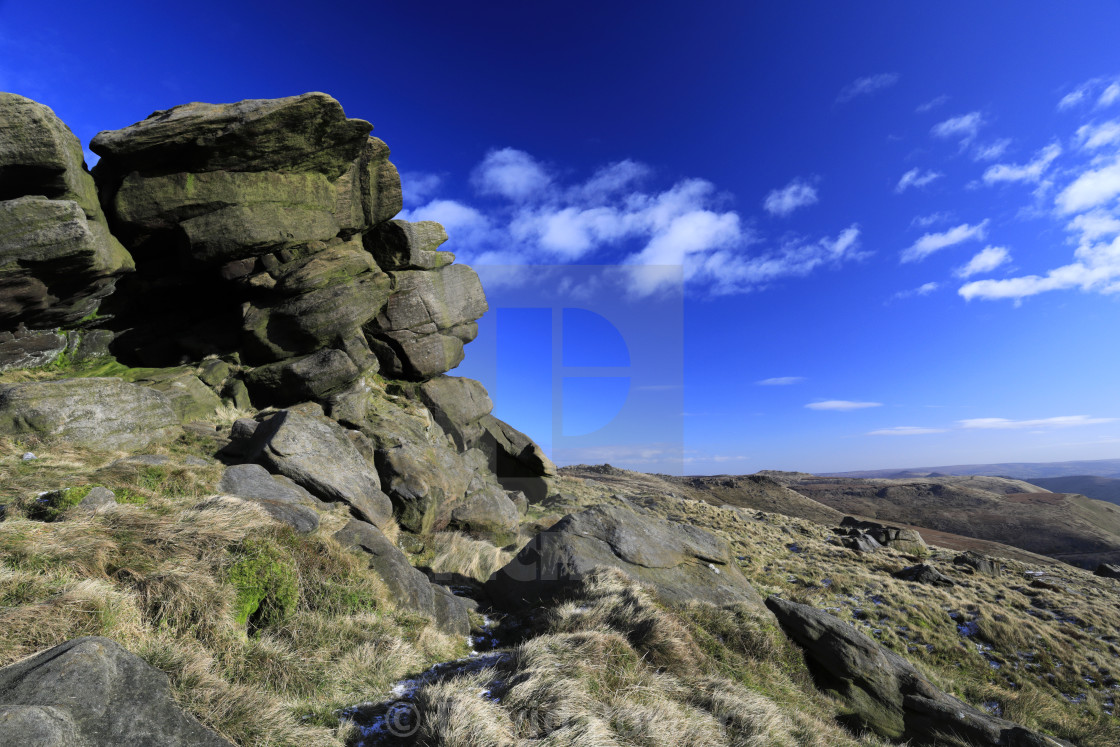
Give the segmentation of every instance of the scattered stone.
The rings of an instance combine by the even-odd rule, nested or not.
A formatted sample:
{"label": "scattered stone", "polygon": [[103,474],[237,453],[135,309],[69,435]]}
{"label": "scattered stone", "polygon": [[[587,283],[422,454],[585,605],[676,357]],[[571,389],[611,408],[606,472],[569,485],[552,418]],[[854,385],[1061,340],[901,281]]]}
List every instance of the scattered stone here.
{"label": "scattered stone", "polygon": [[55,438],[96,450],[141,450],[153,444],[172,441],[179,432],[178,419],[166,395],[152,389],[111,378],[85,378],[0,385],[0,434],[9,435],[31,434]]}
{"label": "scattered stone", "polygon": [[987,714],[939,690],[905,659],[880,645],[854,627],[818,609],[771,596],[765,602],[788,635],[803,648],[819,686],[844,698],[853,710],[853,719],[860,728],[868,728],[889,739],[939,743],[939,735],[948,734],[973,744],[997,747],[1058,744],[1069,744],[1024,729],[1013,723]]}
{"label": "scattered stone", "polygon": [[955,582],[951,579],[934,568],[926,564],[921,564],[909,567],[892,574],[893,577],[901,580],[932,585],[942,587],[950,587],[955,586]]}
{"label": "scattered stone", "polygon": [[66,642],[0,670],[0,743],[14,745],[92,745],[157,744],[167,747],[233,747],[178,706],[172,695],[167,676],[108,638],[82,637]]}
{"label": "scattered stone", "polygon": [[37,459],[36,455],[31,452],[27,452],[22,455],[21,459],[24,461],[29,461]]}
{"label": "scattered stone", "polygon": [[1110,564],[1100,564],[1094,572],[1094,575],[1100,577],[1120,579],[1120,565]]}
{"label": "scattered stone", "polygon": [[[485,589],[496,602],[513,609],[520,609],[553,598],[571,588],[595,568],[604,567],[618,568],[636,581],[652,586],[658,595],[670,602],[681,603],[696,600],[721,605],[737,602],[761,603],[761,599],[733,562],[726,542],[699,528],[662,519],[618,505],[600,505],[565,518],[530,541],[511,562],[491,576]],[[715,574],[709,563],[721,572]]]}
{"label": "scattered stone", "polygon": [[928,546],[916,530],[885,525],[875,522],[858,520],[853,517],[847,516],[841,522],[841,528],[847,530],[849,537],[867,536],[875,540],[879,545],[902,552],[915,555],[925,555],[928,551]]}
{"label": "scattered stone", "polygon": [[114,493],[108,489],[100,486],[96,486],[90,490],[78,505],[82,508],[94,510],[107,505],[116,505],[116,497]]}
{"label": "scattered stone", "polygon": [[1002,576],[1002,565],[997,561],[989,557],[970,550],[954,558],[953,563],[959,565],[969,568],[976,572],[995,577]]}

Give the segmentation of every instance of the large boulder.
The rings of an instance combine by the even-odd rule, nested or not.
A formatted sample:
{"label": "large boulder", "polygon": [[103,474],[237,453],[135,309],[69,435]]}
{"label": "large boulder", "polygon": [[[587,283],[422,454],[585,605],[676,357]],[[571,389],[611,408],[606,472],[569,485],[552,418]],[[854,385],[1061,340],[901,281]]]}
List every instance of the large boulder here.
{"label": "large boulder", "polygon": [[878,544],[901,552],[918,555],[925,555],[928,551],[928,546],[917,530],[891,526],[847,516],[841,521],[841,528],[845,530],[850,537],[866,536],[875,540]]}
{"label": "large boulder", "polygon": [[222,403],[221,398],[198,377],[192,368],[183,367],[157,371],[134,379],[134,383],[140,384],[165,394],[173,410],[181,423],[212,420]]}
{"label": "large boulder", "polygon": [[330,394],[347,386],[359,376],[360,371],[349,356],[339,350],[327,348],[304,357],[282,361],[256,368],[247,375],[246,383],[253,400],[263,405],[285,405],[300,402],[321,400]]}
{"label": "large boulder", "polygon": [[1107,578],[1120,579],[1120,565],[1112,564],[1100,564],[1094,572],[1095,576]]}
{"label": "large boulder", "polygon": [[109,232],[92,176],[86,171],[80,142],[50,108],[12,93],[0,93],[0,325],[10,327],[23,323],[37,329],[69,325],[95,314],[105,296],[111,293],[117,277],[134,269],[132,257]]}
{"label": "large boulder", "polygon": [[955,586],[955,582],[950,578],[928,564],[920,564],[905,568],[892,574],[894,578],[911,582],[937,586],[946,588]]}
{"label": "large boulder", "polygon": [[452,437],[457,448],[461,451],[476,446],[485,431],[480,421],[492,410],[493,404],[482,384],[471,379],[441,375],[405,390],[407,394],[423,403],[443,430]]}
{"label": "large boulder", "polygon": [[98,450],[140,450],[153,444],[172,441],[180,432],[179,421],[167,396],[152,389],[113,378],[85,378],[0,385],[0,434],[9,435],[35,434],[42,437],[55,438],[77,445]]}
{"label": "large boulder", "polygon": [[450,370],[463,361],[463,345],[477,336],[477,321],[488,308],[480,281],[472,269],[463,265],[449,265],[430,271],[398,271],[390,273],[393,279],[393,292],[383,310],[366,328],[379,344],[375,348],[381,362],[382,369],[388,376],[412,380],[422,380]]}
{"label": "large boulder", "polygon": [[167,676],[108,638],[82,637],[66,642],[0,670],[0,743],[26,747],[136,745],[160,745],[164,747],[231,747],[231,743],[199,723],[173,700]]}
{"label": "large boulder", "polygon": [[273,475],[258,464],[244,464],[227,467],[218,486],[219,492],[258,504],[277,521],[287,524],[300,533],[309,533],[318,528],[320,522],[315,499],[305,490],[286,477]]}
{"label": "large boulder", "polygon": [[492,415],[487,414],[478,420],[483,432],[474,445],[489,457],[491,470],[506,490],[523,492],[531,502],[540,503],[550,494],[551,480],[558,475],[557,468],[538,445],[526,435]]}
{"label": "large boulder", "polygon": [[352,520],[334,535],[334,539],[344,546],[367,555],[370,568],[382,579],[397,605],[433,619],[446,632],[466,636],[470,627],[466,609],[459,600],[443,593],[442,589],[430,583],[424,574],[410,565],[405,555],[376,528],[363,522]]}
{"label": "large boulder", "polygon": [[333,420],[324,416],[321,407],[311,404],[262,415],[244,450],[247,460],[260,462],[271,471],[284,475],[324,502],[345,502],[356,517],[377,526],[384,526],[392,517],[392,506],[388,497],[382,492],[377,472],[355,444],[354,435]]}
{"label": "large boulder", "polygon": [[557,596],[572,588],[594,569],[602,567],[618,568],[637,581],[652,586],[658,595],[670,602],[681,603],[696,600],[720,605],[741,602],[761,603],[761,599],[735,564],[727,542],[699,528],[666,520],[619,505],[600,505],[577,514],[566,516],[550,529],[540,533],[524,547],[512,561],[491,576],[486,585],[487,591],[495,601],[509,608],[523,608]]}
{"label": "large boulder", "polygon": [[968,550],[952,559],[955,565],[962,566],[969,569],[973,572],[991,576],[998,577],[1002,575],[1002,564],[994,559],[974,551]]}
{"label": "large boulder", "polygon": [[818,609],[771,596],[765,604],[774,613],[783,629],[804,651],[819,686],[844,698],[853,710],[854,722],[890,739],[911,739],[921,743],[938,743],[938,734],[952,735],[970,744],[1004,747],[1020,747],[1068,744],[1027,730],[1011,722],[991,716],[941,691],[904,658],[880,645],[854,627]]}

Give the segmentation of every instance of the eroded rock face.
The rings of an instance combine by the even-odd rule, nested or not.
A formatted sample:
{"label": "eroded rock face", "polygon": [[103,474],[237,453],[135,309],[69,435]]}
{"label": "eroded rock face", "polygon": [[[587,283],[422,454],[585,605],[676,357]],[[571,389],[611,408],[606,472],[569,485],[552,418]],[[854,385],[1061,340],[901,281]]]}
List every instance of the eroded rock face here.
{"label": "eroded rock face", "polygon": [[880,645],[851,625],[815,608],[770,596],[765,602],[788,635],[804,649],[819,686],[837,693],[850,704],[859,725],[890,739],[911,739],[921,743],[937,743],[938,733],[950,734],[974,744],[1004,747],[1032,745],[1060,745],[1068,743],[1029,731],[1013,723],[989,715],[939,690],[905,659]]}
{"label": "eroded rock face", "polygon": [[1120,565],[1110,564],[1100,564],[1094,572],[1094,575],[1107,578],[1120,579]]}
{"label": "eroded rock face", "polygon": [[726,542],[705,531],[689,525],[672,522],[620,506],[602,505],[568,516],[530,541],[511,562],[491,576],[485,587],[493,599],[510,608],[520,608],[553,598],[571,588],[596,567],[618,568],[639,582],[651,585],[660,596],[671,602],[703,601],[720,604],[739,602],[761,603],[761,599],[733,562]]}
{"label": "eroded rock face", "polygon": [[98,637],[84,637],[71,640],[0,670],[0,743],[14,745],[89,745],[157,744],[172,747],[233,747],[230,743],[205,727],[174,703],[167,676],[111,640]]}
{"label": "eroded rock face", "polygon": [[975,572],[991,576],[998,577],[1002,575],[1002,564],[992,558],[973,551],[967,551],[957,556],[952,560],[955,565],[963,566],[971,569]]}
{"label": "eroded rock face", "polygon": [[[916,554],[924,554],[928,551],[928,547],[920,534],[916,530],[885,525],[875,522],[857,520],[853,517],[848,516],[843,519],[840,527],[846,531],[847,536],[857,541],[853,544],[859,544],[859,538],[868,537],[872,539],[879,545],[907,553]],[[874,547],[856,547],[845,541],[844,545],[865,551]]]}
{"label": "eroded rock face", "polygon": [[11,329],[22,323],[35,330],[70,325],[98,312],[102,299],[112,293],[117,277],[134,269],[132,257],[109,231],[92,177],[85,169],[80,142],[47,106],[11,93],[0,93],[0,326]]}
{"label": "eroded rock face", "polygon": [[180,431],[179,420],[166,396],[152,389],[111,378],[85,378],[0,385],[0,433],[7,435],[31,434],[60,439],[96,450],[140,450],[152,444],[172,441]]}

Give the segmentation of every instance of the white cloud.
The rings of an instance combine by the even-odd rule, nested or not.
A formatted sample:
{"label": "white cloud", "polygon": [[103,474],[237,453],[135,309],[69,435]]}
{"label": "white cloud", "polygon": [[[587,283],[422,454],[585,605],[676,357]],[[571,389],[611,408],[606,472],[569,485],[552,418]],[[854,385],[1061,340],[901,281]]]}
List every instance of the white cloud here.
{"label": "white cloud", "polygon": [[915,111],[918,113],[924,113],[932,110],[948,102],[950,97],[946,95],[941,95],[918,106]]}
{"label": "white cloud", "polygon": [[1058,102],[1058,110],[1066,110],[1078,104],[1086,97],[1087,93],[1086,87],[1082,86],[1067,94]]}
{"label": "white cloud", "polygon": [[806,408],[815,410],[832,411],[849,411],[882,406],[882,403],[876,402],[865,402],[838,400],[830,400],[805,404]]}
{"label": "white cloud", "polygon": [[403,210],[396,218],[409,221],[430,220],[441,223],[447,231],[451,240],[441,248],[451,251],[458,251],[458,247],[474,248],[486,245],[498,238],[498,232],[491,220],[477,209],[456,201],[443,199],[436,199],[415,210]]}
{"label": "white cloud", "polygon": [[943,176],[942,173],[930,170],[923,173],[919,168],[915,168],[906,172],[900,179],[895,190],[897,193],[901,193],[910,187],[922,187]]}
{"label": "white cloud", "polygon": [[1120,195],[1120,156],[1113,163],[1096,170],[1088,170],[1079,175],[1076,180],[1058,194],[1056,204],[1061,213],[1070,213],[1079,212],[1102,205]]}
{"label": "white cloud", "polygon": [[1062,153],[1062,149],[1058,143],[1052,143],[1039,151],[1030,163],[1023,165],[997,164],[988,168],[983,175],[983,181],[987,184],[993,184],[999,182],[1028,182],[1037,183],[1053,161]]}
{"label": "white cloud", "polygon": [[926,228],[936,224],[948,222],[953,219],[953,215],[947,212],[937,212],[924,216],[917,216],[911,220],[911,227]]}
{"label": "white cloud", "polygon": [[898,292],[892,297],[895,299],[903,299],[918,296],[926,296],[937,290],[941,285],[936,282],[928,282],[916,288],[911,289]]}
{"label": "white cloud", "polygon": [[785,377],[775,377],[757,381],[756,384],[766,386],[786,386],[800,383],[806,380],[806,377],[796,376],[789,376]]}
{"label": "white cloud", "polygon": [[985,220],[976,225],[962,224],[942,233],[927,233],[901,253],[901,261],[905,263],[922,260],[928,255],[947,247],[971,240],[984,240],[989,220]]}
{"label": "white cloud", "polygon": [[1115,143],[1120,143],[1120,120],[1111,120],[1100,124],[1087,124],[1078,128],[1077,137],[1080,147],[1091,150]]}
{"label": "white cloud", "polygon": [[472,174],[472,182],[480,193],[498,195],[516,201],[521,201],[537,195],[550,185],[551,180],[544,168],[527,153],[509,147],[498,150],[490,151]]}
{"label": "white cloud", "polygon": [[795,177],[785,188],[772,190],[767,196],[763,204],[764,209],[772,214],[782,216],[788,215],[798,208],[814,204],[819,201],[817,190],[812,184],[804,180]]}
{"label": "white cloud", "polygon": [[1120,83],[1113,82],[1102,92],[1097,102],[1097,107],[1106,107],[1120,100]]}
{"label": "white cloud", "polygon": [[857,79],[843,88],[838,95],[837,99],[838,103],[845,103],[859,96],[869,95],[894,85],[901,77],[896,73],[882,73]]}
{"label": "white cloud", "polygon": [[1039,419],[1013,420],[1002,418],[978,418],[961,420],[957,421],[960,427],[966,429],[991,429],[1062,428],[1100,424],[1114,422],[1117,418],[1109,418],[1093,417],[1082,415],[1074,415]]}
{"label": "white cloud", "polygon": [[1077,216],[1067,225],[1069,229],[1080,234],[1081,241],[1087,243],[1095,241],[1108,236],[1120,234],[1120,217],[1100,209],[1096,209]]}
{"label": "white cloud", "polygon": [[587,201],[601,201],[632,187],[636,182],[640,182],[650,173],[650,169],[645,165],[627,159],[620,162],[612,163],[600,169],[586,182],[574,188],[572,196]]}
{"label": "white cloud", "polygon": [[1010,255],[1007,249],[1002,247],[989,246],[973,256],[969,262],[954,271],[954,275],[960,278],[967,278],[976,274],[989,272],[1010,260]]}
{"label": "white cloud", "polygon": [[442,181],[441,177],[435,174],[416,172],[406,172],[400,176],[403,198],[403,202],[406,207],[420,205],[438,191]]}
{"label": "white cloud", "polygon": [[931,133],[936,137],[944,139],[959,138],[963,145],[971,142],[976,136],[979,130],[985,123],[979,111],[951,118],[934,125],[931,129]]}
{"label": "white cloud", "polygon": [[899,426],[890,428],[880,429],[868,432],[868,435],[897,436],[919,435],[934,434],[947,432],[946,429],[906,426]]}
{"label": "white cloud", "polygon": [[994,160],[1002,156],[1012,142],[1010,138],[1002,138],[986,144],[979,144],[974,148],[972,156],[975,160],[979,161]]}

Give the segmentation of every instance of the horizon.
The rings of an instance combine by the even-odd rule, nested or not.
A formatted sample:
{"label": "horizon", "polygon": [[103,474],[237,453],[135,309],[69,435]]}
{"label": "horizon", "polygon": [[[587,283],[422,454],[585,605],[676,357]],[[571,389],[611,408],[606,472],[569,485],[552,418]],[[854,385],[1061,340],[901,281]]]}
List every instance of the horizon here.
{"label": "horizon", "polygon": [[[192,101],[222,102],[324,91],[340,101],[348,116],[371,120],[401,173],[406,220],[440,220],[451,238],[444,248],[481,273],[491,307],[456,374],[485,382],[498,415],[545,446],[559,463],[596,463],[669,474],[747,474],[763,469],[836,472],[942,465],[1111,459],[1120,456],[1120,403],[1112,383],[1120,358],[1112,339],[1120,301],[1120,72],[1114,53],[1120,6],[1086,2],[1055,13],[1040,1],[980,9],[958,1],[926,9],[882,2],[844,8],[821,2],[758,6],[646,4],[641,13],[586,3],[390,6],[344,3],[322,16],[294,4],[234,7],[203,2],[190,13],[139,3],[119,3],[64,27],[65,4],[34,7],[0,3],[0,88],[46,103],[87,146],[97,131],[124,128],[153,112]],[[360,36],[368,28],[369,44],[346,42],[336,31],[340,17]],[[558,319],[577,335],[556,336]]]}

